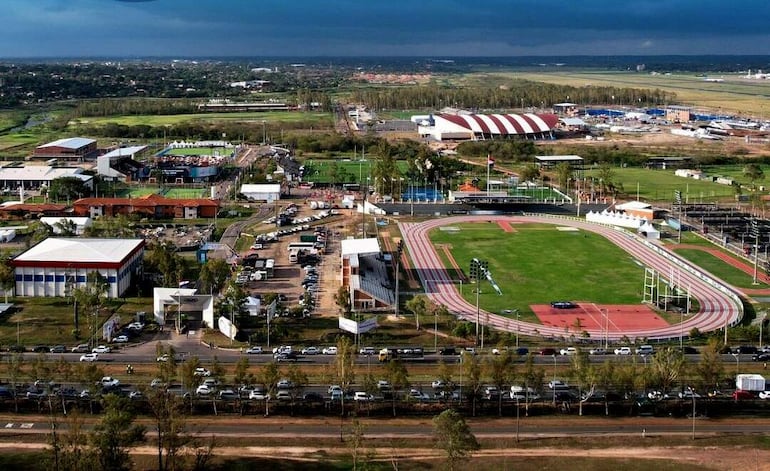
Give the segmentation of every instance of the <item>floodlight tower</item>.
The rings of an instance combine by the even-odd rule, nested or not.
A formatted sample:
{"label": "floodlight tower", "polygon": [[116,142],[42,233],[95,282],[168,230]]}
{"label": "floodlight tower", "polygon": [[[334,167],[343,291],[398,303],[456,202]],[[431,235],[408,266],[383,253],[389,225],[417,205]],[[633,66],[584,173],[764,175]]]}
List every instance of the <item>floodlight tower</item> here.
{"label": "floodlight tower", "polygon": [[470,269],[471,278],[476,280],[476,346],[483,349],[483,330],[480,331],[480,307],[479,303],[480,285],[482,278],[487,280],[498,295],[502,295],[502,292],[492,277],[488,269],[488,261],[482,261],[476,258],[471,260]]}

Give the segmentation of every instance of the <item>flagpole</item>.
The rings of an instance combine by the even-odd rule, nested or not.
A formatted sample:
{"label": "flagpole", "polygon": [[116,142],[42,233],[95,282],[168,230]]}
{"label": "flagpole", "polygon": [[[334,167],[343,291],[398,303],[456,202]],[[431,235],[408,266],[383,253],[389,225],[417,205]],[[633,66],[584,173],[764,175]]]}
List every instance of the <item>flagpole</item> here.
{"label": "flagpole", "polygon": [[487,184],[487,198],[491,197],[489,196],[490,191],[490,155],[488,154],[486,169],[487,167],[487,178],[486,176]]}

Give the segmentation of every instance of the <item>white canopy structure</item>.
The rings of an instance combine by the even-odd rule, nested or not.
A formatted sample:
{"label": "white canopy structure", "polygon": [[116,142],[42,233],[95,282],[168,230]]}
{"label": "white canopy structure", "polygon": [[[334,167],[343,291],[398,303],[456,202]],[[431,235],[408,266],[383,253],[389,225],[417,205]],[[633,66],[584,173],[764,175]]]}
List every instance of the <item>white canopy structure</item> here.
{"label": "white canopy structure", "polygon": [[609,225],[637,229],[649,221],[645,218],[641,218],[637,216],[630,215],[620,212],[603,210],[602,212],[595,212],[591,211],[586,214],[586,221]]}
{"label": "white canopy structure", "polygon": [[653,225],[646,221],[643,225],[638,228],[637,232],[645,236],[649,240],[656,240],[660,239],[660,232]]}

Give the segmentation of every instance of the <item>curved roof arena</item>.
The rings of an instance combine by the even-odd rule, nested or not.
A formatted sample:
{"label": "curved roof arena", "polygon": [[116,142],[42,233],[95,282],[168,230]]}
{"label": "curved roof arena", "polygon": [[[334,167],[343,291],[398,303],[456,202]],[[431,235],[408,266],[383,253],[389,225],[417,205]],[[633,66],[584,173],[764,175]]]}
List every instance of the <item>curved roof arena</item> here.
{"label": "curved roof arena", "polygon": [[544,133],[550,132],[558,122],[558,116],[554,114],[542,114],[526,113],[524,114],[476,114],[460,115],[440,114],[436,116],[437,120],[436,125],[439,125],[438,119],[442,119],[471,132],[489,135],[520,135]]}

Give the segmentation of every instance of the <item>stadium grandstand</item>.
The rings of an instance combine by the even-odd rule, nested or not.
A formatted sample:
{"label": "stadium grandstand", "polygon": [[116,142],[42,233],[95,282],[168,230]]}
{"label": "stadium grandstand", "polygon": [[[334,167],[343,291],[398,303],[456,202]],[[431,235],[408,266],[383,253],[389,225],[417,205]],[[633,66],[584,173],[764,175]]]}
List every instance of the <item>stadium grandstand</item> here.
{"label": "stadium grandstand", "polygon": [[431,116],[429,120],[423,121],[418,127],[418,132],[421,137],[432,138],[439,141],[444,140],[477,140],[518,138],[527,139],[554,139],[553,131],[558,122],[558,116],[554,114],[543,114],[525,113],[521,114],[440,114]]}

